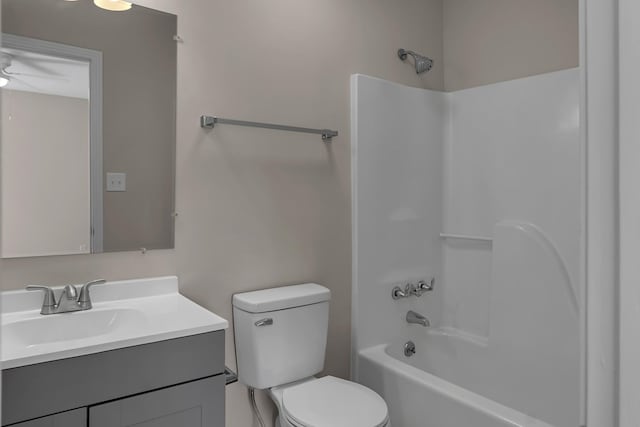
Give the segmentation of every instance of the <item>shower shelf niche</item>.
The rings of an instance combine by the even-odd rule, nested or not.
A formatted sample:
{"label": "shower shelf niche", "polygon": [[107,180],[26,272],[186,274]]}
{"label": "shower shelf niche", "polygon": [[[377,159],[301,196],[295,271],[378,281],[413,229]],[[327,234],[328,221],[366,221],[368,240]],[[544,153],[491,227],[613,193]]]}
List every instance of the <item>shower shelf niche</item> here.
{"label": "shower shelf niche", "polygon": [[445,233],[441,233],[440,236],[441,238],[446,239],[469,240],[487,242],[493,242],[493,238],[483,236],[479,236],[459,234]]}

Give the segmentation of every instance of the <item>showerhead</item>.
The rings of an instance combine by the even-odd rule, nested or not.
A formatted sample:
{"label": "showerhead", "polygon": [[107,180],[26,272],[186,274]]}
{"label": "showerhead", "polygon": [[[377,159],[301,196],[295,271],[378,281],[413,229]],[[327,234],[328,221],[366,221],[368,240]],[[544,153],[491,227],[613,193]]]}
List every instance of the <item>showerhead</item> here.
{"label": "showerhead", "polygon": [[418,54],[412,51],[403,49],[398,49],[398,56],[402,61],[406,61],[408,54],[414,58],[416,73],[419,74],[430,71],[433,66],[433,60],[427,57]]}

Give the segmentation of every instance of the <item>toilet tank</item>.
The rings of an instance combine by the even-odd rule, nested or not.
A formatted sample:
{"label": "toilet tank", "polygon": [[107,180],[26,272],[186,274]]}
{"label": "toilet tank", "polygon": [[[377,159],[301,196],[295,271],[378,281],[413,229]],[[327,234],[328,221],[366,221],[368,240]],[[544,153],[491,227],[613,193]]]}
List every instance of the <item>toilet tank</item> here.
{"label": "toilet tank", "polygon": [[321,285],[309,283],[237,294],[233,295],[233,311],[236,355],[239,381],[248,386],[258,389],[266,389],[312,376],[320,372],[324,366],[327,337],[330,291]]}

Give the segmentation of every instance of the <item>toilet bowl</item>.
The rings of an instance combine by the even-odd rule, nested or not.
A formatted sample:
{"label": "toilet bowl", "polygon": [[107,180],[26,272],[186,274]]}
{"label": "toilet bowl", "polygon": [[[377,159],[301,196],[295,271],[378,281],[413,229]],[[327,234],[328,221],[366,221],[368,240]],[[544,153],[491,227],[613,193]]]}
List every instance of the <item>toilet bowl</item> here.
{"label": "toilet bowl", "polygon": [[374,391],[360,384],[330,376],[319,378],[315,377],[324,367],[329,314],[329,289],[316,284],[302,284],[237,294],[233,296],[234,328],[239,381],[251,388],[267,390],[279,410],[278,427],[390,427],[388,411],[385,401]]}
{"label": "toilet bowl", "polygon": [[314,377],[285,386],[275,387],[269,390],[269,395],[278,407],[279,414],[277,427],[390,427],[386,402],[377,393],[366,387],[356,383],[330,376],[319,378]]}

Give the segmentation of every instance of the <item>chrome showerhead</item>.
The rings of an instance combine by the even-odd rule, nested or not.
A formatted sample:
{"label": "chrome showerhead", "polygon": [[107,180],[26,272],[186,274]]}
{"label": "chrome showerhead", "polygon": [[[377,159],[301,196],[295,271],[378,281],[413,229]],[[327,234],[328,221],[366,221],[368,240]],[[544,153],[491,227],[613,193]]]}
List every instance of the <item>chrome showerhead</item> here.
{"label": "chrome showerhead", "polygon": [[418,54],[412,51],[403,49],[398,49],[398,56],[402,61],[406,61],[408,54],[414,58],[416,73],[419,74],[430,71],[433,66],[433,59]]}

